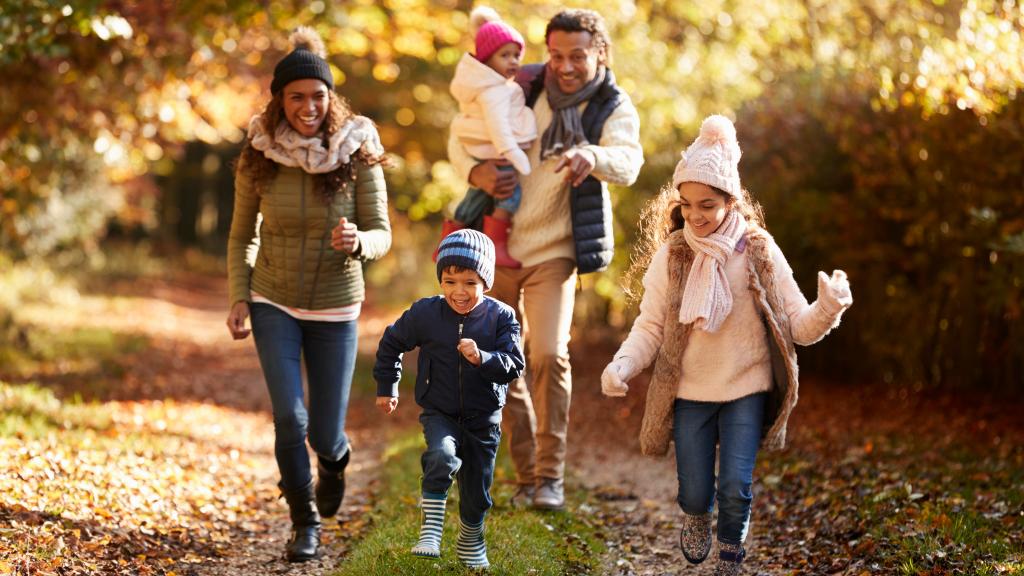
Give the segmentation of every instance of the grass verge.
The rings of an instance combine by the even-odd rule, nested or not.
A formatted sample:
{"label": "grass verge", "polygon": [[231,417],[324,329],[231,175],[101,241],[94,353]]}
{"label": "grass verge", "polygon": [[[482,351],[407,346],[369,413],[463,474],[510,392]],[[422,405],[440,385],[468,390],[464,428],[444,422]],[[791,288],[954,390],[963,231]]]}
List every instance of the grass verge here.
{"label": "grass verge", "polygon": [[[442,548],[442,557],[438,561],[413,557],[408,551],[418,538],[419,520],[418,497],[420,490],[420,458],[424,445],[419,428],[403,432],[393,440],[386,452],[369,533],[353,549],[335,576],[350,576],[372,574],[434,575],[439,574],[470,574],[475,572],[461,565],[456,557],[455,544],[458,528],[458,494],[455,485],[450,492]],[[491,493],[496,505],[487,516],[486,527],[490,574],[569,575],[594,573],[605,546],[598,537],[596,528],[573,508],[563,512],[544,512],[512,509],[504,505],[514,491],[514,485],[500,480],[511,476],[511,463],[504,448],[499,452],[495,483]],[[568,494],[570,503],[585,502],[586,492]]]}

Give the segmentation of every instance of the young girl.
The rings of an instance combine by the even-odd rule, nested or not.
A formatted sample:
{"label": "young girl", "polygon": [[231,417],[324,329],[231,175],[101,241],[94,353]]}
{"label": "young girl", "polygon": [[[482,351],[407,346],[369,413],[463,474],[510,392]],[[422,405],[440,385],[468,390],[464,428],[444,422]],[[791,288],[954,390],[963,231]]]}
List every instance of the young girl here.
{"label": "young girl", "polygon": [[[475,55],[465,54],[457,66],[450,90],[458,102],[460,111],[451,123],[451,131],[462,143],[470,154],[480,160],[502,158],[512,163],[509,168],[525,175],[532,171],[525,151],[537,137],[537,126],[533,111],[527,106],[522,88],[514,81],[524,49],[524,40],[518,31],[502,21],[493,9],[482,6],[473,10],[469,20],[475,39]],[[508,254],[507,245],[511,217],[518,208],[522,192],[517,185],[512,195],[497,201],[492,214],[484,215],[492,200],[482,189],[470,188],[456,210],[454,221],[445,221],[442,231],[442,238],[452,231],[468,226],[474,226],[482,219],[482,231],[495,242],[497,266],[518,268],[522,265]]]}
{"label": "young girl", "polygon": [[[643,280],[644,292],[639,314],[629,335],[601,376],[602,390],[607,396],[625,396],[628,381],[654,361],[655,368],[648,392],[640,439],[643,454],[663,456],[674,439],[679,486],[678,503],[683,513],[680,543],[684,556],[694,565],[706,559],[711,547],[711,514],[716,496],[719,503],[717,576],[738,574],[745,554],[743,546],[750,518],[752,476],[759,443],[771,449],[784,446],[787,418],[797,402],[798,374],[794,344],[808,345],[818,341],[837,325],[844,310],[853,303],[845,273],[835,270],[831,277],[818,273],[818,301],[808,305],[783,254],[763,226],[759,207],[741,186],[737,166],[741,155],[733,123],[719,115],[704,120],[700,133],[676,167],[671,188],[665,188],[644,214],[659,223],[652,226],[646,252],[656,249]],[[715,445],[720,447],[718,486],[715,490]]]}

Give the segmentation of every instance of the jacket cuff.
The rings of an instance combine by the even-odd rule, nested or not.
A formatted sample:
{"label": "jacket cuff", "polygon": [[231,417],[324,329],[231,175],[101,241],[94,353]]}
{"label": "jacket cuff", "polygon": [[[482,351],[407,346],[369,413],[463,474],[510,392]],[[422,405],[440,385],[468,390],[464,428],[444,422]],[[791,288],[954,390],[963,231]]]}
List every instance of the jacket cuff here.
{"label": "jacket cuff", "polygon": [[377,384],[377,397],[393,397],[397,398],[399,396],[398,389],[398,383],[397,381],[393,383],[379,382]]}

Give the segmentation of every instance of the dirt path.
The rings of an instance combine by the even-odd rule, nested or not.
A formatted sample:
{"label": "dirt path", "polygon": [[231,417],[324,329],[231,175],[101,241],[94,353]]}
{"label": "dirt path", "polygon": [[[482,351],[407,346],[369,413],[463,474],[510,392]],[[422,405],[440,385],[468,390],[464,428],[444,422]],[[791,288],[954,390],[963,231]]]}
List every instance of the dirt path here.
{"label": "dirt path", "polygon": [[[760,452],[755,472],[754,503],[744,573],[749,575],[828,574],[858,575],[892,573],[891,560],[903,546],[926,546],[921,555],[934,566],[975,568],[956,539],[943,530],[949,519],[927,507],[942,507],[950,516],[968,509],[975,517],[995,520],[987,528],[1011,542],[1024,526],[1014,515],[1024,516],[1024,509],[1014,511],[1012,503],[1024,456],[1024,431],[1018,417],[1024,407],[1017,398],[923,390],[912,386],[836,385],[802,377],[799,405],[790,420],[787,449],[782,452]],[[709,575],[713,569],[713,561],[691,567],[678,549],[679,516],[674,455],[658,460],[639,455],[638,433],[649,372],[636,378],[626,399],[607,399],[600,394],[599,374],[615,350],[614,341],[592,339],[572,344],[574,378],[568,469],[578,483],[595,494],[594,520],[603,532],[608,550],[601,573],[614,576]],[[975,493],[974,502],[965,508],[961,493]]]}
{"label": "dirt path", "polygon": [[[592,492],[599,504],[593,512],[603,527],[608,550],[600,573],[609,576],[654,576],[684,574],[696,576],[711,575],[713,568],[711,561],[690,567],[678,549],[679,511],[676,501],[677,486],[674,456],[654,460],[639,453],[638,433],[646,374],[631,384],[631,391],[626,399],[609,399],[600,394],[599,374],[615,350],[592,342],[574,344],[572,352],[577,359],[586,354],[587,362],[574,361],[574,383],[568,468],[576,477],[578,483]],[[751,548],[757,546],[757,533],[753,530],[748,540]]]}
{"label": "dirt path", "polygon": [[[289,574],[319,575],[329,573],[347,552],[351,540],[363,529],[380,454],[386,443],[388,429],[374,422],[366,392],[354,392],[347,427],[355,450],[349,469],[347,495],[337,520],[325,521],[323,556],[319,561],[293,565],[283,561],[283,548],[290,529],[285,502],[277,498],[276,483],[279,478],[273,452],[273,427],[268,396],[251,337],[243,341],[232,341],[224,324],[226,312],[226,282],[219,278],[179,273],[168,279],[146,279],[106,286],[102,294],[84,295],[71,312],[56,314],[45,308],[26,311],[25,318],[52,329],[100,328],[146,337],[150,346],[124,363],[122,376],[108,386],[86,392],[85,400],[134,403],[141,401],[214,404],[225,409],[221,426],[226,430],[245,430],[253,435],[244,439],[244,464],[222,472],[242,477],[234,483],[251,488],[251,494],[238,494],[238,504],[223,517],[210,521],[206,512],[190,520],[215,524],[222,529],[210,545],[186,544],[187,552],[169,554],[179,560],[162,568],[180,575]],[[360,323],[360,352],[373,351],[385,324],[366,314]],[[81,393],[74,378],[56,373],[34,378],[64,396]],[[240,421],[234,423],[232,414],[239,414]]]}

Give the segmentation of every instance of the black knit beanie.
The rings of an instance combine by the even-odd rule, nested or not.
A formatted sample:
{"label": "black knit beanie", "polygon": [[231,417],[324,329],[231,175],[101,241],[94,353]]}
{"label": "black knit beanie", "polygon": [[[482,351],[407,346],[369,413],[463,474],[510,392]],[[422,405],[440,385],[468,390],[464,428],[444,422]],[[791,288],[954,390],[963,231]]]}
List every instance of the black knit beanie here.
{"label": "black knit beanie", "polygon": [[290,40],[294,47],[293,51],[285,57],[276,65],[270,91],[276,95],[289,83],[296,80],[311,78],[320,80],[326,84],[329,90],[333,89],[333,76],[329,66],[325,59],[326,52],[322,41],[313,29],[306,27],[300,27],[291,35]]}

